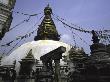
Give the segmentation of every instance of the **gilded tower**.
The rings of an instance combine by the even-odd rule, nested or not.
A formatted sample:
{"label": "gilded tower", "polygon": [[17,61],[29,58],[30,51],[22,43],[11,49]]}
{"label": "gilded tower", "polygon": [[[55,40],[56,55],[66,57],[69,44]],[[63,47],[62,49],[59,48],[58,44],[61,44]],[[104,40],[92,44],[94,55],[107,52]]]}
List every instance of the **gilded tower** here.
{"label": "gilded tower", "polygon": [[35,41],[40,40],[54,40],[59,41],[60,37],[56,29],[56,27],[53,21],[51,16],[52,12],[52,10],[49,6],[49,4],[46,8],[45,6],[44,13],[45,17],[44,18],[40,25],[39,26],[37,33],[37,37],[36,35],[34,39]]}

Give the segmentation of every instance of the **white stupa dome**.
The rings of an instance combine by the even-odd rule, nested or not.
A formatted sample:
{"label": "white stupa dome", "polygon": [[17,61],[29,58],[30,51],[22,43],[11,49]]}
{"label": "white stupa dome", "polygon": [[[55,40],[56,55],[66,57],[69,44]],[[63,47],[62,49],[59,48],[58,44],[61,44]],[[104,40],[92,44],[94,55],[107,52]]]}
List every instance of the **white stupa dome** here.
{"label": "white stupa dome", "polygon": [[13,62],[16,60],[17,69],[20,65],[21,64],[17,61],[19,61],[24,58],[25,58],[28,53],[30,50],[31,49],[32,49],[32,53],[35,59],[40,60],[40,57],[53,50],[61,46],[64,46],[66,48],[66,52],[62,54],[64,55],[68,55],[68,51],[70,50],[71,46],[65,43],[59,41],[47,40],[40,40],[38,41],[34,41],[26,43],[22,45],[12,52],[10,55],[3,58],[1,64],[4,65],[13,65]]}

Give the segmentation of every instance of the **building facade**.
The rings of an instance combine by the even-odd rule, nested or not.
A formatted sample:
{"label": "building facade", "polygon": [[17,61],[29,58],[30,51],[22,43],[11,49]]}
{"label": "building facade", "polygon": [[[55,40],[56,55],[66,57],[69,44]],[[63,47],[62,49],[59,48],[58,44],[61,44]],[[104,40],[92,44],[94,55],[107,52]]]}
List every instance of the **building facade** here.
{"label": "building facade", "polygon": [[13,18],[12,15],[12,10],[14,7],[16,0],[0,0],[0,41],[2,39],[7,31],[9,31],[10,26]]}

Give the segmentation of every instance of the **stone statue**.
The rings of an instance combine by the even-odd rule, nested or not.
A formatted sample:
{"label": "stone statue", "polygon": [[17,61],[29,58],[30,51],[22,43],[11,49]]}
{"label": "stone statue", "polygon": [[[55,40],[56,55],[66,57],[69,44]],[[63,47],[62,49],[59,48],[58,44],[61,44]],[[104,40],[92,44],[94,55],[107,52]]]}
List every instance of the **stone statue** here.
{"label": "stone statue", "polygon": [[93,43],[99,43],[99,40],[97,35],[93,29],[92,32],[92,36],[93,34],[92,39]]}

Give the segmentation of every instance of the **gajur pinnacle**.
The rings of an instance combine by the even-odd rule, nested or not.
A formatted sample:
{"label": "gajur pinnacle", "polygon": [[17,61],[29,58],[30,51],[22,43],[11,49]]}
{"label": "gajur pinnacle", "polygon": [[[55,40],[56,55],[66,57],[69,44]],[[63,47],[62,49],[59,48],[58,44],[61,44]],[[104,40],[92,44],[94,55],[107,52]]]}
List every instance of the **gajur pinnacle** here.
{"label": "gajur pinnacle", "polygon": [[52,10],[49,6],[48,4],[46,8],[45,6],[44,13],[45,17],[44,18],[39,26],[37,33],[37,37],[36,35],[34,39],[35,41],[40,40],[54,40],[59,41],[60,37],[56,29],[56,27],[51,17],[52,11]]}

